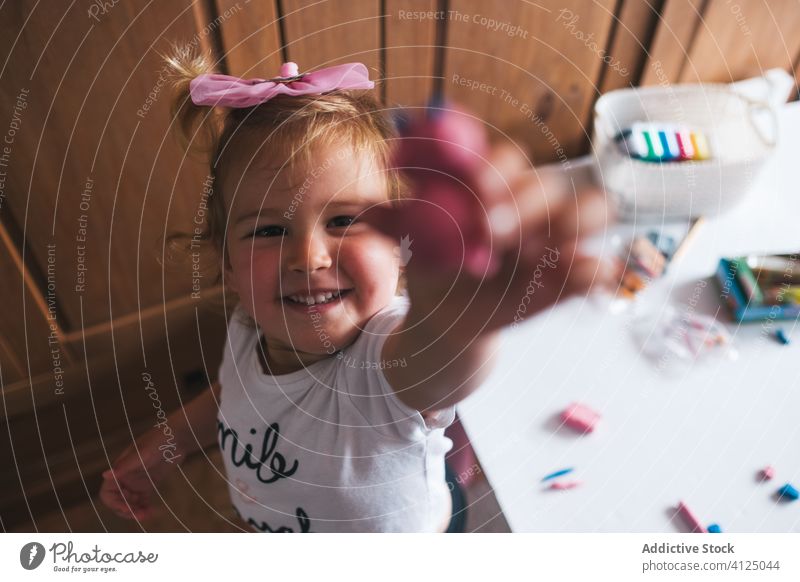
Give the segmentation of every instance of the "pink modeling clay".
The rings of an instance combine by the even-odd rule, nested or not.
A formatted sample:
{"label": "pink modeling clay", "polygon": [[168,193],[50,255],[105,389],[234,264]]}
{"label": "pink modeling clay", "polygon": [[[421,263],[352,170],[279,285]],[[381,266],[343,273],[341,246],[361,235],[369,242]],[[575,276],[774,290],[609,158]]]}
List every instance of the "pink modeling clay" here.
{"label": "pink modeling clay", "polygon": [[573,429],[584,433],[593,431],[600,418],[600,414],[594,411],[585,405],[578,403],[574,403],[562,412],[561,417],[562,422]]}
{"label": "pink modeling clay", "polygon": [[760,471],[760,476],[762,480],[766,481],[771,480],[774,476],[775,472],[773,467],[768,466]]}
{"label": "pink modeling clay", "polygon": [[580,486],[582,482],[574,481],[569,482],[554,482],[550,485],[549,489],[554,490],[568,490]]}
{"label": "pink modeling clay", "polygon": [[400,206],[390,209],[375,207],[365,214],[366,219],[385,233],[398,238],[408,235],[414,241],[414,259],[426,264],[430,267],[457,270],[462,267],[475,276],[494,273],[500,263],[491,253],[488,221],[475,187],[474,178],[477,170],[485,161],[488,150],[488,144],[483,127],[475,118],[450,106],[444,106],[428,109],[427,115],[416,116],[402,124],[401,137],[392,165],[403,173],[411,185],[411,193]]}
{"label": "pink modeling clay", "polygon": [[684,502],[680,501],[677,510],[682,518],[690,528],[691,533],[707,533],[706,529],[701,525],[699,521]]}

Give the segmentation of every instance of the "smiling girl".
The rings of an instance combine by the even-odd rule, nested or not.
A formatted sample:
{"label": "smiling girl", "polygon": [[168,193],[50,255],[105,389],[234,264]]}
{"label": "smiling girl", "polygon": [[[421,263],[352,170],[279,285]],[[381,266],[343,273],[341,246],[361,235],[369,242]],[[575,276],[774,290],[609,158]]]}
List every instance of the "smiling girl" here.
{"label": "smiling girl", "polygon": [[[600,197],[590,193],[579,198],[544,183],[514,146],[494,147],[473,170],[475,193],[486,212],[479,217],[497,264],[484,272],[432,268],[413,246],[397,252],[403,234],[413,242],[424,214],[412,210],[391,156],[398,136],[372,93],[365,66],[353,63],[301,75],[289,62],[274,80],[245,80],[213,74],[208,60],[181,53],[169,60],[177,79],[175,120],[191,142],[204,131],[212,137],[211,173],[214,179],[206,237],[219,258],[224,289],[237,295],[217,384],[169,418],[181,450],[187,453],[216,441],[222,451],[233,505],[243,521],[256,531],[335,532],[439,532],[463,529],[463,508],[456,507],[445,477],[445,454],[452,445],[443,430],[454,420],[454,405],[479,387],[493,367],[499,330],[517,320],[521,298],[528,297],[527,317],[570,293],[585,293],[598,272],[596,262],[574,253],[580,237],[603,222],[606,208]],[[154,513],[153,486],[175,469],[159,456],[157,433],[141,436],[104,475],[101,498],[124,518],[145,519]],[[540,275],[535,296],[526,293],[531,275],[542,256],[553,256],[554,248],[560,260]]]}

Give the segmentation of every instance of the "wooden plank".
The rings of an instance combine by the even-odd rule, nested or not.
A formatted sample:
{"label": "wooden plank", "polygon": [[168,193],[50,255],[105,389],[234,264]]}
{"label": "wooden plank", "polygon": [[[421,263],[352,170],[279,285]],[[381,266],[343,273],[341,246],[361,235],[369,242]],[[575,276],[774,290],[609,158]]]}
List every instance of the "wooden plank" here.
{"label": "wooden plank", "polygon": [[625,0],[622,5],[614,36],[609,52],[609,57],[600,90],[601,94],[614,90],[638,85],[654,35],[660,21],[660,13],[665,0]]}
{"label": "wooden plank", "polygon": [[[63,344],[63,335],[59,323],[58,300],[57,288],[48,286],[48,278],[41,282],[44,286],[43,290],[38,287],[39,283],[24,266],[21,253],[4,224],[0,223],[0,303],[4,306],[0,313],[0,373],[0,389],[37,373],[46,374],[56,389],[62,385],[61,375],[72,359],[70,351]],[[54,267],[56,263],[55,248],[49,256]],[[47,266],[44,275],[48,275]]]}
{"label": "wooden plank", "polygon": [[680,76],[699,26],[702,13],[707,0],[667,0],[662,13],[661,21],[657,29],[647,64],[641,79],[641,85],[645,86],[654,85],[664,85],[676,83]]}
{"label": "wooden plank", "polygon": [[230,74],[246,78],[270,78],[278,75],[282,60],[279,27],[275,2],[271,1],[250,2],[243,5],[239,0],[216,0],[217,12],[221,16],[227,13],[234,13],[231,17],[226,19],[221,31],[225,61]]}
{"label": "wooden plank", "polygon": [[4,337],[0,336],[0,389],[5,383],[13,382],[25,376],[25,370],[22,361],[10,342]]}
{"label": "wooden plank", "polygon": [[288,59],[297,63],[302,71],[349,62],[363,62],[370,70],[370,79],[382,79],[380,33],[382,15],[379,0],[350,0],[346,2],[338,2],[327,0],[284,0],[282,4],[286,47]]}
{"label": "wooden plank", "polygon": [[408,106],[424,104],[432,94],[435,58],[437,50],[442,50],[435,46],[437,26],[446,15],[444,11],[437,10],[438,2],[434,0],[386,0],[385,66],[386,90],[386,103],[390,106]]}
{"label": "wooden plank", "polygon": [[14,33],[4,36],[9,58],[0,78],[5,89],[0,97],[0,120],[12,120],[17,96],[25,90],[29,96],[14,142],[6,185],[15,195],[5,202],[28,240],[32,260],[41,268],[46,265],[48,244],[55,243],[60,261],[55,276],[66,330],[74,329],[80,319],[81,298],[85,307],[84,320],[89,326],[191,292],[191,278],[164,274],[158,262],[164,232],[177,228],[188,231],[200,198],[205,174],[200,163],[187,161],[169,131],[167,84],[159,52],[167,52],[172,40],[202,47],[213,30],[196,31],[193,2],[186,0],[155,5],[145,0],[126,2],[85,5],[31,6],[32,2],[0,11],[3,29]]}
{"label": "wooden plank", "polygon": [[792,73],[795,57],[800,49],[800,4],[795,0],[770,0],[770,2],[710,2],[680,78],[680,82],[716,82],[727,83],[763,74],[765,70],[778,67]]}
{"label": "wooden plank", "polygon": [[613,0],[599,2],[573,0],[552,8],[532,3],[485,3],[474,0],[457,0],[450,3],[445,64],[445,94],[456,102],[463,103],[483,119],[527,144],[536,162],[565,160],[586,151],[587,135],[584,125],[596,90],[594,85],[604,64],[600,52],[606,48],[614,5]]}
{"label": "wooden plank", "polygon": [[[64,381],[68,387],[62,394],[55,393],[52,375],[48,372],[7,384],[4,391],[5,415],[9,417],[30,413],[34,407],[52,406],[65,399],[85,398],[89,389],[85,369],[87,360],[94,374],[112,376],[116,366],[128,365],[135,360],[142,369],[149,366],[150,357],[161,363],[165,353],[174,352],[171,359],[176,369],[176,377],[181,378],[185,373],[202,366],[201,352],[205,353],[212,365],[209,373],[215,374],[216,346],[221,348],[225,335],[224,320],[232,305],[225,308],[222,287],[217,287],[208,291],[201,302],[190,297],[174,300],[166,304],[150,308],[135,315],[118,319],[108,324],[101,324],[68,334],[63,339],[65,347],[76,355],[73,365],[66,370]],[[198,335],[198,320],[196,314],[200,314]]]}

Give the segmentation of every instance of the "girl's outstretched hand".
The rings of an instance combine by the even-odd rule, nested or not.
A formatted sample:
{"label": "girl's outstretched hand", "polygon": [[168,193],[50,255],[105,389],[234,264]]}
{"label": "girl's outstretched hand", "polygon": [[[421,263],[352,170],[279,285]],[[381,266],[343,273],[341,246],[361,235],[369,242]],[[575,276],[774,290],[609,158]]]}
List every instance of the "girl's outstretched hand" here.
{"label": "girl's outstretched hand", "polygon": [[[595,258],[581,255],[577,250],[582,239],[604,227],[611,218],[603,195],[595,190],[577,192],[560,171],[535,171],[517,146],[511,143],[491,148],[484,146],[475,147],[417,136],[413,161],[398,164],[412,183],[410,197],[400,203],[374,207],[366,213],[365,220],[401,244],[411,302],[410,318],[431,332],[465,340],[521,321],[571,295],[587,293],[593,286],[614,284],[612,269]],[[462,163],[440,163],[448,148],[457,150]],[[424,151],[428,142],[434,151]],[[411,243],[400,243],[405,236]]]}

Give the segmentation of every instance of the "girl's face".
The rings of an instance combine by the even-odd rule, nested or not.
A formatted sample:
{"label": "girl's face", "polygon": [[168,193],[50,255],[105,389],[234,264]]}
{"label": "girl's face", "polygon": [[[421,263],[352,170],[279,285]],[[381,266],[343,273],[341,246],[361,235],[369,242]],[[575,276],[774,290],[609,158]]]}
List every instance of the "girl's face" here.
{"label": "girl's face", "polygon": [[350,145],[316,147],[308,167],[297,167],[293,174],[288,167],[281,171],[252,164],[246,169],[241,184],[227,183],[229,218],[226,240],[229,262],[224,281],[239,295],[243,307],[261,327],[267,343],[267,358],[274,373],[286,373],[324,358],[351,344],[371,317],[390,302],[396,291],[399,277],[399,261],[393,242],[359,220],[360,212],[388,198],[385,176],[370,153],[358,153]]}

